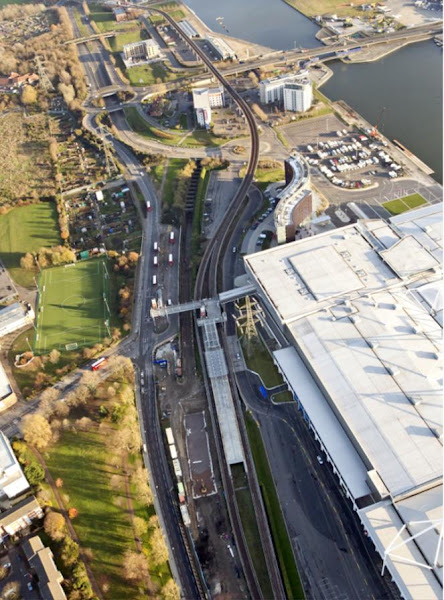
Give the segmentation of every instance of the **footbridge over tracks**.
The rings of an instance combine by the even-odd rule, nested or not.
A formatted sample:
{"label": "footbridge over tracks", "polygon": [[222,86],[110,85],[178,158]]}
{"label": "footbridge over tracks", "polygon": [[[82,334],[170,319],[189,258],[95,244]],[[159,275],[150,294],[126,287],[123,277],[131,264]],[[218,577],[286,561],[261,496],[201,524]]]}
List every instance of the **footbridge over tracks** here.
{"label": "footbridge over tracks", "polygon": [[250,284],[220,293],[215,299],[207,299],[191,301],[189,302],[176,305],[165,306],[161,306],[151,309],[150,314],[152,318],[157,318],[175,314],[201,309],[202,315],[209,315],[212,311],[214,306],[227,303],[236,300],[254,292],[256,289],[254,285]]}

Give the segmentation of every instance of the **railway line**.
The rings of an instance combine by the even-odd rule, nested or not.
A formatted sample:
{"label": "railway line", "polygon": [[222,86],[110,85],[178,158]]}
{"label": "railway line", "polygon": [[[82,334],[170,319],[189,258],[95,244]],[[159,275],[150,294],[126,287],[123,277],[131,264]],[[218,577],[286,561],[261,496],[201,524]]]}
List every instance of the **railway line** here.
{"label": "railway line", "polygon": [[[195,300],[216,296],[219,290],[222,262],[235,225],[242,215],[248,200],[248,191],[253,180],[259,157],[259,137],[254,116],[249,106],[219,72],[195,43],[182,31],[168,14],[156,9],[176,30],[205,64],[209,70],[220,83],[245,115],[250,132],[251,148],[246,173],[242,182],[230,203],[225,216],[213,238],[209,242],[205,250],[197,275],[194,293]],[[251,560],[239,514],[229,466],[225,460],[221,435],[215,415],[216,411],[205,371],[204,376],[207,396],[212,407],[210,412],[227,505],[240,559],[251,595],[254,599],[263,597]],[[274,593],[280,599],[286,596],[269,531],[267,519],[255,473],[253,461],[249,450],[240,407],[236,400],[235,405],[244,444],[246,448],[247,473],[259,528],[261,532],[263,549]],[[196,338],[200,355],[203,356],[202,341],[196,326]],[[237,399],[237,391],[231,378],[233,396]],[[225,335],[220,331],[222,339]]]}

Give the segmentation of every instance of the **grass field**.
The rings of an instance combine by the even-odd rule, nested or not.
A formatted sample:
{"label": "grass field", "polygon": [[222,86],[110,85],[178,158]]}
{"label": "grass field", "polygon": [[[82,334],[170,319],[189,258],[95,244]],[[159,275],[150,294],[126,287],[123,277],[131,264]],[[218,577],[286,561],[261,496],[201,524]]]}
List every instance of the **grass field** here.
{"label": "grass field", "polygon": [[161,82],[166,82],[174,78],[174,75],[166,70],[161,61],[157,62],[131,67],[126,70],[126,74],[131,84],[136,86],[143,85],[150,85]]}
{"label": "grass field", "polygon": [[217,146],[226,143],[226,139],[219,138],[204,130],[194,130],[183,140],[185,133],[182,131],[178,133],[172,130],[164,131],[150,125],[140,114],[135,107],[126,107],[124,111],[129,125],[133,131],[143,136],[171,146],[195,147],[204,146]]}
{"label": "grass field", "polygon": [[16,283],[26,287],[31,287],[34,283],[33,277],[36,273],[20,268],[20,259],[27,252],[35,252],[42,247],[50,247],[60,244],[56,207],[54,203],[47,202],[14,208],[4,215],[0,216],[0,257]]}
{"label": "grass field", "polygon": [[245,537],[249,550],[252,561],[264,598],[273,598],[273,592],[267,570],[265,558],[264,556],[259,532],[253,504],[249,488],[245,487],[244,489],[238,489],[235,493],[240,516]]}
{"label": "grass field", "polygon": [[419,193],[415,193],[404,197],[399,199],[394,200],[383,203],[382,206],[388,210],[392,215],[396,215],[401,214],[407,211],[420,206],[428,203]]}
{"label": "grass field", "polygon": [[34,350],[36,354],[46,353],[54,348],[65,350],[67,344],[76,344],[80,347],[94,345],[108,335],[105,321],[110,319],[109,309],[110,297],[109,289],[110,287],[105,258],[93,259],[62,267],[58,267],[44,270],[41,274],[39,282],[39,303],[37,317],[37,326],[34,344]]}
{"label": "grass field", "polygon": [[0,9],[7,5],[12,4],[34,4],[34,0],[0,0]]}
{"label": "grass field", "polygon": [[269,520],[273,539],[282,575],[288,598],[303,599],[304,595],[293,553],[291,544],[285,524],[266,453],[258,426],[251,415],[246,415],[245,422],[258,478]]}
{"label": "grass field", "polygon": [[246,340],[242,338],[241,342],[247,367],[251,370],[259,374],[265,386],[269,388],[281,385],[283,380],[269,353],[260,340],[254,340],[251,344],[250,352],[247,351]]}
{"label": "grass field", "polygon": [[314,3],[313,0],[285,0],[285,2],[306,16],[311,17],[328,13],[334,13],[340,16],[357,16],[362,15],[362,11],[359,9],[359,5],[363,3],[359,1],[354,3],[355,4],[345,2],[342,0],[318,0]]}
{"label": "grass field", "polygon": [[134,30],[126,31],[118,34],[118,35],[108,39],[111,48],[113,52],[122,52],[124,44],[127,44],[142,41],[140,40],[146,39],[145,30],[143,29],[135,28]]}
{"label": "grass field", "polygon": [[115,598],[139,598],[137,590],[122,578],[122,558],[126,549],[133,546],[131,526],[128,513],[115,503],[116,495],[110,487],[110,477],[115,471],[110,462],[110,455],[103,434],[91,431],[65,431],[61,437],[60,441],[51,449],[47,463],[54,479],[59,477],[63,479],[63,494],[69,495],[69,505],[75,507],[79,513],[73,524],[81,542],[82,547],[91,549],[93,553],[91,564],[94,574],[99,581],[108,580],[110,592],[105,596]]}

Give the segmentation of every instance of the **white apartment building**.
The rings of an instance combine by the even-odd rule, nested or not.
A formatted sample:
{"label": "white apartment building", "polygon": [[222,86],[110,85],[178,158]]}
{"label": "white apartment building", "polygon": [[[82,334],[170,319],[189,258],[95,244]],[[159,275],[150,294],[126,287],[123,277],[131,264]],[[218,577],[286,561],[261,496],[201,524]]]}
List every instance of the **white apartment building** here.
{"label": "white apartment building", "polygon": [[149,58],[148,59],[157,57],[160,53],[160,49],[157,43],[154,40],[151,39],[147,40],[143,40],[139,42],[130,43],[123,46],[123,54],[125,60],[136,60],[140,59]]}
{"label": "white apartment building", "polygon": [[284,109],[285,111],[300,112],[304,112],[310,109],[313,99],[313,94],[311,82],[307,79],[300,79],[293,83],[286,84],[283,90]]}
{"label": "white apartment building", "polygon": [[268,104],[274,102],[281,102],[283,99],[283,91],[285,86],[296,81],[296,75],[292,73],[288,73],[277,77],[266,79],[259,83],[260,100],[262,104]]}

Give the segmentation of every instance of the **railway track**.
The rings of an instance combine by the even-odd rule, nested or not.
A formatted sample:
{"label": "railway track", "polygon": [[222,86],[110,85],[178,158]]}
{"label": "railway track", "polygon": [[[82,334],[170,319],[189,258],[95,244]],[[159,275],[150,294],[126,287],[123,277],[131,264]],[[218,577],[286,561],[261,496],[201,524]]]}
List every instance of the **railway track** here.
{"label": "railway track", "polygon": [[[251,142],[250,156],[244,178],[232,200],[216,233],[206,247],[197,275],[194,293],[195,300],[216,296],[218,292],[223,259],[235,225],[241,217],[248,200],[247,196],[257,166],[259,155],[259,137],[253,113],[248,105],[218,71],[194,42],[181,30],[167,13],[159,10],[154,10],[163,16],[203,61],[245,115],[250,132]],[[215,417],[216,412],[205,369],[204,376],[207,395],[211,408],[210,412],[227,505],[239,555],[251,596],[256,600],[263,597],[251,560],[239,514],[229,466],[225,459],[221,435],[218,423]],[[259,486],[255,477],[254,465],[249,451],[239,403],[235,401],[237,414],[244,443],[247,447],[246,456],[248,477],[259,528],[263,534],[262,540],[270,577],[275,595],[278,599],[286,598],[271,539],[268,528],[268,524]],[[201,357],[203,355],[202,341],[196,326],[196,339]],[[233,397],[237,398],[237,392],[232,380]]]}

